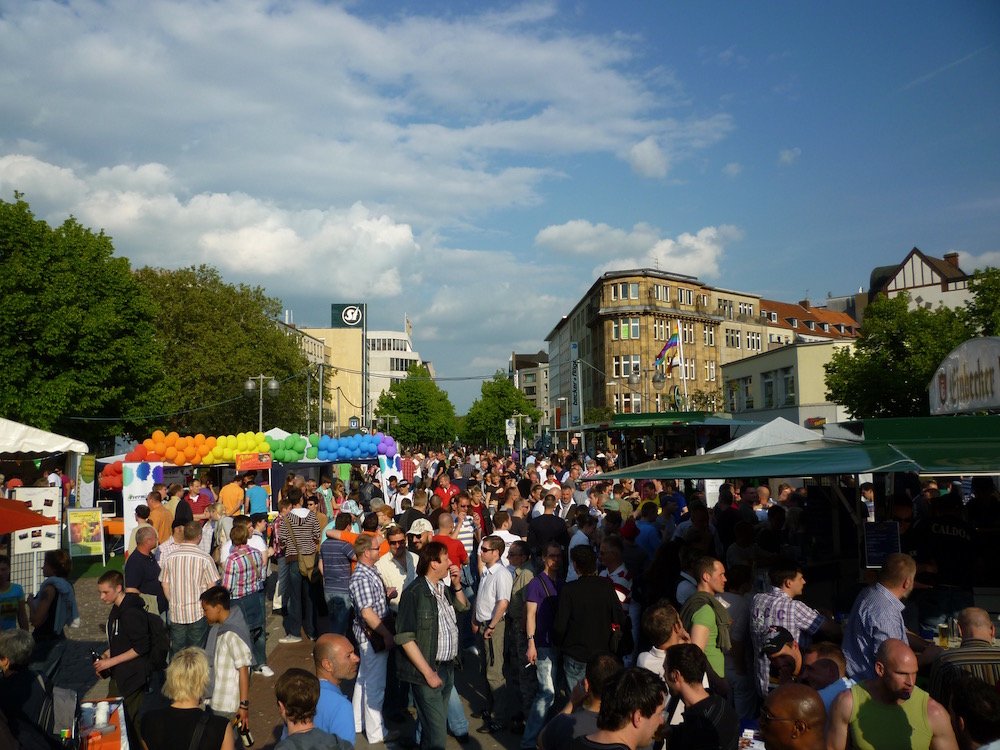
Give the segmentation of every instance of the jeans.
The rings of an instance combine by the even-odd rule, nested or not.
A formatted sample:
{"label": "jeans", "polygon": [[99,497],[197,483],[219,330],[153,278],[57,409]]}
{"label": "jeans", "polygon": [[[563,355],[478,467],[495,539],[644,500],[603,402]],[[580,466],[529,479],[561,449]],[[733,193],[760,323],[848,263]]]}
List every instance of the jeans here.
{"label": "jeans", "polygon": [[585,676],[586,668],[586,662],[579,661],[569,656],[564,654],[562,661],[562,665],[567,693],[571,694],[576,685],[582,681]]}
{"label": "jeans", "polygon": [[266,664],[266,631],[264,590],[232,601],[233,604],[241,609],[248,627],[252,642],[253,667],[258,667]]}
{"label": "jeans", "polygon": [[329,632],[338,634],[346,637],[349,626],[350,627],[352,607],[349,593],[334,593],[326,592],[325,595],[328,610],[329,626]]}
{"label": "jeans", "polygon": [[203,617],[193,623],[182,624],[171,621],[169,625],[170,629],[171,647],[170,653],[171,657],[184,648],[192,647],[204,648],[206,643],[208,630],[207,620]]}
{"label": "jeans", "polygon": [[[285,565],[286,577],[286,584],[283,591],[282,597],[285,613],[282,619],[282,624],[286,635],[291,636],[301,637],[303,625],[303,610],[304,604],[303,597],[304,593],[307,607],[309,603],[308,596],[297,562],[294,561]],[[315,632],[311,635],[307,632],[308,637],[315,637]],[[309,616],[306,620],[308,626]]]}
{"label": "jeans", "polygon": [[[447,729],[454,737],[460,737],[469,733],[469,724],[460,699],[456,689],[453,684],[447,703]],[[418,717],[415,736],[418,744],[421,742],[421,724]]]}
{"label": "jeans", "polygon": [[559,669],[559,654],[553,647],[542,647],[536,649],[537,653],[535,665],[535,670],[537,682],[537,689],[534,700],[527,718],[525,731],[520,743],[521,748],[535,748],[538,736],[545,724],[550,710],[554,701],[556,680]]}
{"label": "jeans", "polygon": [[419,741],[421,750],[445,750],[447,742],[447,729],[450,699],[454,691],[454,672],[451,664],[438,664],[436,670],[443,683],[440,687],[434,688],[429,687],[426,682],[414,683],[411,686],[419,724]]}
{"label": "jeans", "polygon": [[273,598],[272,608],[276,611],[284,608],[287,596],[286,592],[288,587],[288,566],[284,556],[277,558],[277,565],[278,571]]}

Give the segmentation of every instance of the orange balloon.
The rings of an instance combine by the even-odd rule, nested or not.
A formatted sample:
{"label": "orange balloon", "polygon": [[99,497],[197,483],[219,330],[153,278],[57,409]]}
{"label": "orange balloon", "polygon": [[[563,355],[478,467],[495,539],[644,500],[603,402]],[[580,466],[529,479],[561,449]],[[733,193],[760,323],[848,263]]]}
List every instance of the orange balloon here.
{"label": "orange balloon", "polygon": [[210,436],[205,439],[205,444],[210,450],[214,448],[217,444],[217,438],[214,436]]}
{"label": "orange balloon", "polygon": [[195,446],[202,446],[206,441],[206,437],[200,433],[194,436],[194,442]]}
{"label": "orange balloon", "polygon": [[177,453],[176,458],[175,456],[174,462],[176,466],[182,466],[186,463],[186,459],[183,453]]}
{"label": "orange balloon", "polygon": [[188,445],[184,450],[183,454],[187,460],[191,460],[198,455],[197,448],[192,445]]}
{"label": "orange balloon", "polygon": [[184,436],[179,436],[175,443],[175,447],[179,450],[184,450],[187,446],[189,442],[189,438]]}
{"label": "orange balloon", "polygon": [[211,451],[207,444],[202,444],[196,448],[197,456],[204,457],[210,453]]}
{"label": "orange balloon", "polygon": [[152,451],[155,447],[155,443],[153,439],[148,438],[142,442],[147,451]]}
{"label": "orange balloon", "polygon": [[152,434],[151,439],[156,443],[161,442],[165,440],[165,433],[161,430],[157,430]]}
{"label": "orange balloon", "polygon": [[196,454],[193,458],[190,459],[190,463],[193,465],[200,465],[202,462],[202,456]]}
{"label": "orange balloon", "polygon": [[169,446],[175,445],[178,438],[179,437],[177,432],[170,432],[165,439],[165,443]]}
{"label": "orange balloon", "polygon": [[154,452],[160,456],[164,455],[167,448],[166,442],[160,441],[154,444]]}
{"label": "orange balloon", "polygon": [[167,447],[164,453],[164,457],[169,461],[173,461],[176,457],[178,453],[177,449],[172,445]]}

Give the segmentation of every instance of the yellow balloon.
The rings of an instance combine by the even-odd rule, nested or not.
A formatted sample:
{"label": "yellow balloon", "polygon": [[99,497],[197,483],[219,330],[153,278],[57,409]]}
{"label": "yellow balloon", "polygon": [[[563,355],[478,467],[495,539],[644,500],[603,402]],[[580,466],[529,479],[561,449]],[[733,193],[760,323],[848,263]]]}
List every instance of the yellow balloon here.
{"label": "yellow balloon", "polygon": [[231,450],[237,448],[237,440],[236,436],[232,435],[228,435],[226,441],[227,439],[227,447]]}
{"label": "yellow balloon", "polygon": [[266,442],[266,435],[262,432],[258,432],[254,434],[255,442],[260,443]]}

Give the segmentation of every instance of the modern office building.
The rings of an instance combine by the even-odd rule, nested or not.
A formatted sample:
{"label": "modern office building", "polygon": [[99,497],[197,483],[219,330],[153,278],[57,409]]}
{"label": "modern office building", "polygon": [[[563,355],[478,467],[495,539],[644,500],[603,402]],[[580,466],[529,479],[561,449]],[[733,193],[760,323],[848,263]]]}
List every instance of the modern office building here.
{"label": "modern office building", "polygon": [[552,428],[549,395],[549,357],[546,352],[540,351],[534,354],[519,354],[513,351],[508,361],[508,378],[543,415],[541,422],[532,425],[531,435],[541,437]]}

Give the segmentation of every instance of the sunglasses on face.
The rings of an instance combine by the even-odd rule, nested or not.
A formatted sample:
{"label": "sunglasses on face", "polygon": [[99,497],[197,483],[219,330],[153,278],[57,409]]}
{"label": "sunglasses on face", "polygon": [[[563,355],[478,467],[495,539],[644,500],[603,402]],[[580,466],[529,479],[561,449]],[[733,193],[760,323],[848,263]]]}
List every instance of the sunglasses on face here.
{"label": "sunglasses on face", "polygon": [[769,711],[765,708],[761,708],[759,715],[759,724],[763,726],[769,723],[776,722],[793,722],[797,720],[791,718],[777,717],[769,713]]}

